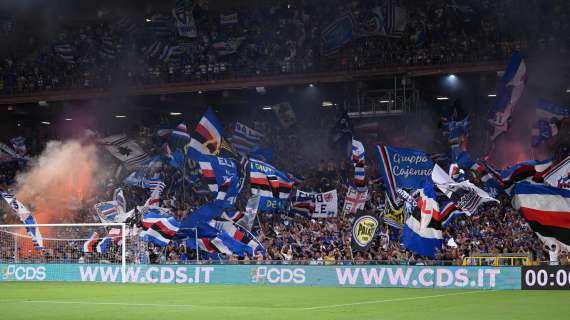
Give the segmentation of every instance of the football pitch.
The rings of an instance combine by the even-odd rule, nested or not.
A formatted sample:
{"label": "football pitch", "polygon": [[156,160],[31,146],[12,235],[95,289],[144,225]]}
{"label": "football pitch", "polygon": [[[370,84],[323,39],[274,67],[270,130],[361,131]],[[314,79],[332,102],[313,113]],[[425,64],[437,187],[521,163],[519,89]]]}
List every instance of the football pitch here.
{"label": "football pitch", "polygon": [[0,319],[106,319],[260,319],[432,319],[444,320],[449,319],[567,319],[570,312],[570,291],[502,291],[431,289],[382,289],[360,288],[292,287],[215,285],[200,286],[174,285],[77,283],[0,282]]}

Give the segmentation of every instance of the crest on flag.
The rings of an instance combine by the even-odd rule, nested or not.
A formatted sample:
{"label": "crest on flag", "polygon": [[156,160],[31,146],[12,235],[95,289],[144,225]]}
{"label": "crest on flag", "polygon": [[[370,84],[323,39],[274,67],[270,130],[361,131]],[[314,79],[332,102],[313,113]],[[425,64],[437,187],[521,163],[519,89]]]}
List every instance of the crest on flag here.
{"label": "crest on flag", "polygon": [[361,212],[356,215],[351,231],[352,237],[351,246],[354,251],[363,251],[367,249],[374,240],[379,223],[378,218],[372,215]]}

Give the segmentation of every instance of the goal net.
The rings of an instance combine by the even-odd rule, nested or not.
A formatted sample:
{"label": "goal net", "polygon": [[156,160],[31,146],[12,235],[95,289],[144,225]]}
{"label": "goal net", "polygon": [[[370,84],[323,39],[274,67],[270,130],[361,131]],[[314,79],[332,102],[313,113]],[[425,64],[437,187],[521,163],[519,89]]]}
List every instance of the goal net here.
{"label": "goal net", "polygon": [[102,264],[116,267],[118,282],[124,282],[127,256],[126,248],[129,244],[125,240],[126,229],[123,223],[93,223],[91,224],[46,224],[24,225],[0,225],[0,281],[59,281],[76,280],[77,274],[77,267],[83,265]]}

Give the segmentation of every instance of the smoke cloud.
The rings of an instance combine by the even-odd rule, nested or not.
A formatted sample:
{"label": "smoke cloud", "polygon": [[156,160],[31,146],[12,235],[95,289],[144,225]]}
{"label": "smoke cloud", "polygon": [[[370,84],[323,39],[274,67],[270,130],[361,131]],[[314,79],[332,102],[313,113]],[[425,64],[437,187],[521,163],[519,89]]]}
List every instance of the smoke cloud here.
{"label": "smoke cloud", "polygon": [[81,209],[78,214],[77,210],[96,194],[97,182],[103,180],[107,175],[98,158],[96,147],[91,144],[83,145],[77,140],[63,142],[57,141],[50,141],[42,153],[30,166],[29,170],[17,176],[17,183],[16,192],[18,199],[28,206],[35,216],[38,223],[53,223],[74,222],[78,221],[85,222],[86,217],[80,217]]}

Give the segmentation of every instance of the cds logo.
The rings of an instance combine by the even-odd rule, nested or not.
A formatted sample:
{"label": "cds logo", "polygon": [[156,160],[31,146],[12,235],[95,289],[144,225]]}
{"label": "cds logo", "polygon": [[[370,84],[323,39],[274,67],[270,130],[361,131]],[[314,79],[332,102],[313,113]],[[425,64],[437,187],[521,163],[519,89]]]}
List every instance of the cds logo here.
{"label": "cds logo", "polygon": [[294,269],[286,268],[259,267],[252,270],[252,283],[263,283],[267,282],[271,284],[284,284],[288,283],[301,284],[305,282],[305,270],[301,268],[292,268]]}
{"label": "cds logo", "polygon": [[42,281],[46,279],[46,268],[42,266],[37,267],[8,265],[7,269],[2,271],[2,280],[16,280],[20,281],[25,280],[29,280]]}

